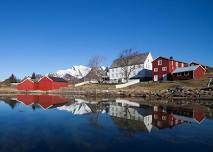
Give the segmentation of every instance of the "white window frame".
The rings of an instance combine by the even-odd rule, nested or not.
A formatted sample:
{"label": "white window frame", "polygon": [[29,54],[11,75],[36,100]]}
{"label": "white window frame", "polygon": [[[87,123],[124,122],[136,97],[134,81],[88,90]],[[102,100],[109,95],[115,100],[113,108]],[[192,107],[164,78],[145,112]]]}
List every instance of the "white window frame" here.
{"label": "white window frame", "polygon": [[167,67],[162,67],[162,71],[167,71]]}
{"label": "white window frame", "polygon": [[158,72],[158,68],[154,68],[154,72]]}
{"label": "white window frame", "polygon": [[158,65],[162,65],[162,60],[158,60]]}

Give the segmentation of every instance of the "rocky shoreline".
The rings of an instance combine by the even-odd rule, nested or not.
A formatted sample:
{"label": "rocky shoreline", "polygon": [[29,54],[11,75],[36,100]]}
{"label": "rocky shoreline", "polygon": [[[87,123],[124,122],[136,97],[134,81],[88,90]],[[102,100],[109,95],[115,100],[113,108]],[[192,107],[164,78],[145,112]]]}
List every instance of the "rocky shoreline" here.
{"label": "rocky shoreline", "polygon": [[109,90],[94,89],[76,90],[64,90],[44,91],[25,91],[9,90],[5,91],[1,90],[0,95],[17,94],[43,94],[62,95],[70,95],[72,96],[79,95],[87,97],[126,97],[137,97],[149,99],[206,99],[213,100],[213,88],[196,89],[192,89],[181,87],[177,87],[175,88],[169,89],[165,89],[160,91],[150,92],[152,91],[132,90],[115,90],[117,89]]}

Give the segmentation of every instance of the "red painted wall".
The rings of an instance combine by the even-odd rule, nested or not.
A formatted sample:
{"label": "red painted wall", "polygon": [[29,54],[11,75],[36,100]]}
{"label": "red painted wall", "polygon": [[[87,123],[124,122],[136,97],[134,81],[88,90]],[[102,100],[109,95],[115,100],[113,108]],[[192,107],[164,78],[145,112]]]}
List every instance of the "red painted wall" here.
{"label": "red painted wall", "polygon": [[52,81],[46,77],[43,77],[38,83],[38,90],[47,91],[48,90],[52,90],[53,89],[52,85],[53,81]]}
{"label": "red painted wall", "polygon": [[205,71],[200,65],[194,72],[194,79],[199,79],[203,77],[205,73]]}
{"label": "red painted wall", "polygon": [[27,90],[25,91],[34,90],[35,89],[34,82],[33,82],[30,80],[24,80],[23,82],[19,83],[16,87],[17,90]]}

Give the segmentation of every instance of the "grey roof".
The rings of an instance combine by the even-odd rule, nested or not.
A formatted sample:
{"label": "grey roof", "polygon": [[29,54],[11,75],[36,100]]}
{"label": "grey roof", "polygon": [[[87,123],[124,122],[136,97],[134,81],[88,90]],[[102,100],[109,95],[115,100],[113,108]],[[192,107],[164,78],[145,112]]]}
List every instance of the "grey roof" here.
{"label": "grey roof", "polygon": [[195,65],[197,66],[190,66],[186,67],[178,68],[174,71],[171,73],[179,73],[184,72],[193,71],[197,69],[200,65]]}
{"label": "grey roof", "polygon": [[[129,66],[137,64],[144,64],[144,63],[146,59],[149,54],[149,52],[144,52],[146,53],[141,53],[137,55],[133,56],[125,57],[128,58],[129,58],[129,65],[127,66]],[[111,66],[109,67],[111,68],[115,68],[120,67],[119,63],[121,59],[117,58],[119,59],[114,60]],[[136,60],[139,62],[135,63],[135,58],[139,58]]]}
{"label": "grey roof", "polygon": [[62,78],[56,77],[48,76],[50,79],[56,82],[68,82]]}

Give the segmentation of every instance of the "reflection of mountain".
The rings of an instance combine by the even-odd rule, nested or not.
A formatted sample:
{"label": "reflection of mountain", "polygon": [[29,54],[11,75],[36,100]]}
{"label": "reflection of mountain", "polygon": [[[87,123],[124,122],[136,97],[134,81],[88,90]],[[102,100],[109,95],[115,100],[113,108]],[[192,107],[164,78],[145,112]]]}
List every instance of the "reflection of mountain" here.
{"label": "reflection of mountain", "polygon": [[86,114],[92,112],[91,108],[85,103],[81,102],[82,103],[76,102],[70,105],[65,105],[57,108],[57,109],[62,110],[63,110],[73,113],[75,115],[79,115]]}
{"label": "reflection of mountain", "polygon": [[[115,102],[111,102],[109,106],[109,110],[108,114],[112,117],[112,119],[120,128],[133,130],[133,131],[135,130],[151,131],[152,127],[152,111],[150,107],[144,107],[136,103],[127,101],[125,100],[118,100]],[[127,125],[124,125],[125,124]]]}
{"label": "reflection of mountain", "polygon": [[75,102],[71,104],[67,104],[63,106],[57,108],[57,109],[62,110],[63,110],[73,113],[75,115],[80,115],[87,114],[93,112],[97,112],[97,110],[96,106],[97,102],[91,102],[81,99],[75,99]]}
{"label": "reflection of mountain", "polygon": [[56,96],[44,95],[17,95],[17,101],[18,101],[28,106],[31,105],[35,104],[38,105],[44,109],[47,109],[51,107],[62,105],[68,102],[68,99]]}

